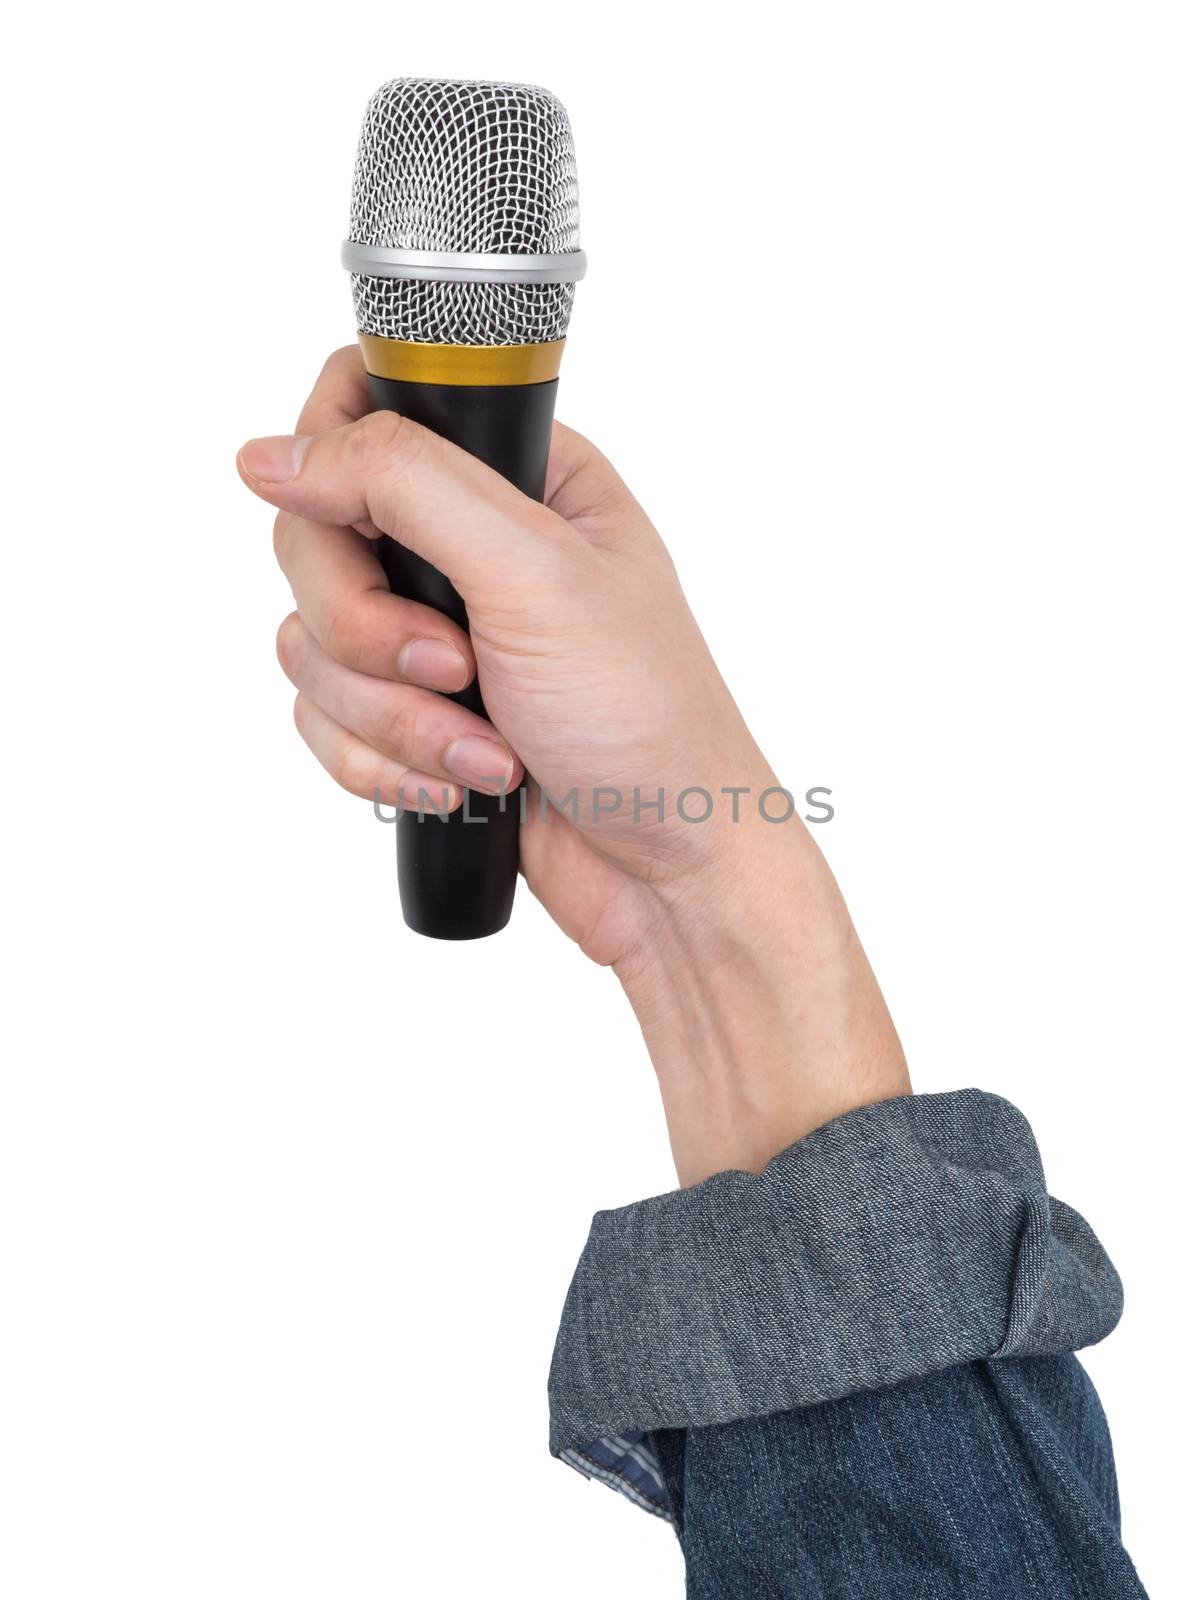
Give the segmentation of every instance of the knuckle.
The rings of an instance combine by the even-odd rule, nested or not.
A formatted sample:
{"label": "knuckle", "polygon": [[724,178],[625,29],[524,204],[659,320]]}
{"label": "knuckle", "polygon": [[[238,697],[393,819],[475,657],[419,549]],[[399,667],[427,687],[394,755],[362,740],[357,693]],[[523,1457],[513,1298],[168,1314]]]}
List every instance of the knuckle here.
{"label": "knuckle", "polygon": [[381,411],[371,413],[354,425],[349,434],[349,446],[353,467],[366,475],[410,466],[420,451],[422,430],[413,422],[392,412]]}
{"label": "knuckle", "polygon": [[330,615],[324,630],[323,643],[326,652],[341,664],[353,670],[363,670],[370,650],[370,640],[365,630],[356,608],[352,606],[342,606]]}
{"label": "knuckle", "polygon": [[293,612],[286,617],[279,627],[276,637],[276,654],[280,665],[289,678],[293,676],[297,665],[305,631],[297,612]]}
{"label": "knuckle", "polygon": [[308,431],[312,433],[320,433],[332,430],[344,425],[348,420],[345,408],[335,400],[320,400],[313,403],[308,420],[309,426]]}
{"label": "knuckle", "polygon": [[361,797],[367,792],[364,787],[365,777],[360,751],[349,741],[345,741],[338,750],[332,760],[330,770],[335,782],[344,790]]}
{"label": "knuckle", "polygon": [[279,511],[273,523],[273,548],[277,560],[282,566],[293,542],[294,518],[290,513]]}
{"label": "knuckle", "polygon": [[405,760],[409,760],[415,750],[418,728],[418,718],[414,708],[405,698],[380,715],[376,730],[379,741],[377,748]]}
{"label": "knuckle", "polygon": [[528,507],[521,507],[526,528],[544,544],[553,548],[562,547],[565,543],[571,546],[578,542],[570,538],[573,532],[572,525],[549,506],[530,500]]}
{"label": "knuckle", "polygon": [[319,376],[318,383],[334,373],[342,364],[356,357],[361,359],[359,348],[356,344],[346,344],[336,348],[328,355],[323,363]]}
{"label": "knuckle", "polygon": [[314,397],[321,394],[323,390],[337,384],[345,373],[362,371],[362,355],[360,347],[356,344],[348,344],[333,350],[323,363],[313,390]]}
{"label": "knuckle", "polygon": [[301,694],[297,694],[293,704],[293,718],[297,730],[306,745],[337,784],[347,791],[360,796],[370,791],[363,789],[366,771],[362,748],[347,736],[338,740],[332,749],[327,748],[320,754],[312,736],[313,705]]}

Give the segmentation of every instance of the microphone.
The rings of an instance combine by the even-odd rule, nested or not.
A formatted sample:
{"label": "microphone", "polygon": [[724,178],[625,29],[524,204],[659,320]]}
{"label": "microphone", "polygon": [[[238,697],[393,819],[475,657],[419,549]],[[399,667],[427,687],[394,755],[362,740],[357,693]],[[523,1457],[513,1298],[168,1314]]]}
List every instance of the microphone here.
{"label": "microphone", "polygon": [[[568,115],[553,94],[532,85],[456,80],[396,79],[382,86],[368,103],[357,153],[349,236],[341,260],[350,273],[358,328],[373,405],[413,419],[479,458],[538,502],[543,498],[559,367],[576,283],[583,275],[575,159]],[[408,926],[424,936],[455,940],[490,936],[509,921],[517,877],[521,795],[494,797],[468,791],[458,812],[438,814],[436,795],[424,813],[399,811],[396,821],[397,869],[402,912]],[[435,608],[469,630],[463,600],[440,572],[392,539],[382,539],[377,551],[392,591]],[[477,682],[450,698],[482,716],[488,715]]]}

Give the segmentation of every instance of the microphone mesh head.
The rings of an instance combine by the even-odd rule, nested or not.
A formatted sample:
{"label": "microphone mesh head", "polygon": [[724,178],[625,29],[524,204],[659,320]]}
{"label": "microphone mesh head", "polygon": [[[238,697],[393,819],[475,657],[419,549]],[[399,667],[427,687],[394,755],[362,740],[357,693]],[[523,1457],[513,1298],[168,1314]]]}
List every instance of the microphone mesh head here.
{"label": "microphone mesh head", "polygon": [[[564,108],[550,92],[530,85],[449,80],[398,79],[381,86],[368,105],[357,151],[349,239],[370,246],[429,251],[529,255],[565,253],[579,249],[578,191],[571,129]],[[359,330],[397,340],[472,346],[518,345],[560,340],[566,333],[575,285],[424,281],[351,274]]]}

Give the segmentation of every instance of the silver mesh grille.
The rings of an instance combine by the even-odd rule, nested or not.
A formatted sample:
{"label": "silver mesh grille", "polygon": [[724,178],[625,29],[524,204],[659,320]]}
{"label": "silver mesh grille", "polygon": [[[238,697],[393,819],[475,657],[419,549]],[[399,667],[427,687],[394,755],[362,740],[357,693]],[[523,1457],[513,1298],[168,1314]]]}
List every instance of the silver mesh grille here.
{"label": "silver mesh grille", "polygon": [[[397,79],[380,87],[368,105],[357,153],[349,237],[362,244],[399,249],[499,254],[560,254],[579,249],[579,216],[575,159],[569,122],[561,104],[545,90],[526,85],[448,80]],[[400,340],[462,345],[505,345],[547,342],[565,336],[575,285],[422,281],[351,274],[358,328],[367,333]]]}

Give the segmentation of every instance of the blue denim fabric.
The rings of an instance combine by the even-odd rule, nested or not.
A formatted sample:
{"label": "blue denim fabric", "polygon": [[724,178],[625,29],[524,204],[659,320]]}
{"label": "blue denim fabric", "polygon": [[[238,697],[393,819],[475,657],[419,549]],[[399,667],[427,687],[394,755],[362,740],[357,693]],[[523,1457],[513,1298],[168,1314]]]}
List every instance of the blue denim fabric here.
{"label": "blue denim fabric", "polygon": [[689,1600],[762,1600],[772,1597],[839,1600],[1129,1600],[1145,1593],[1120,1542],[1116,1483],[1104,1418],[1093,1388],[1074,1356],[970,1364],[902,1385],[788,1413],[658,1438],[685,1557]]}
{"label": "blue denim fabric", "polygon": [[1105,1336],[1121,1314],[1119,1279],[1086,1222],[1048,1194],[1029,1125],[1010,1104],[976,1091],[889,1101],[837,1120],[786,1150],[760,1176],[725,1172],[691,1189],[597,1215],[567,1299],[551,1370],[551,1450],[675,1525],[687,1560],[689,1595],[704,1600],[748,1596],[929,1597],[1117,1597],[1143,1593],[1120,1542],[1115,1480],[1100,1403],[1070,1352]]}

